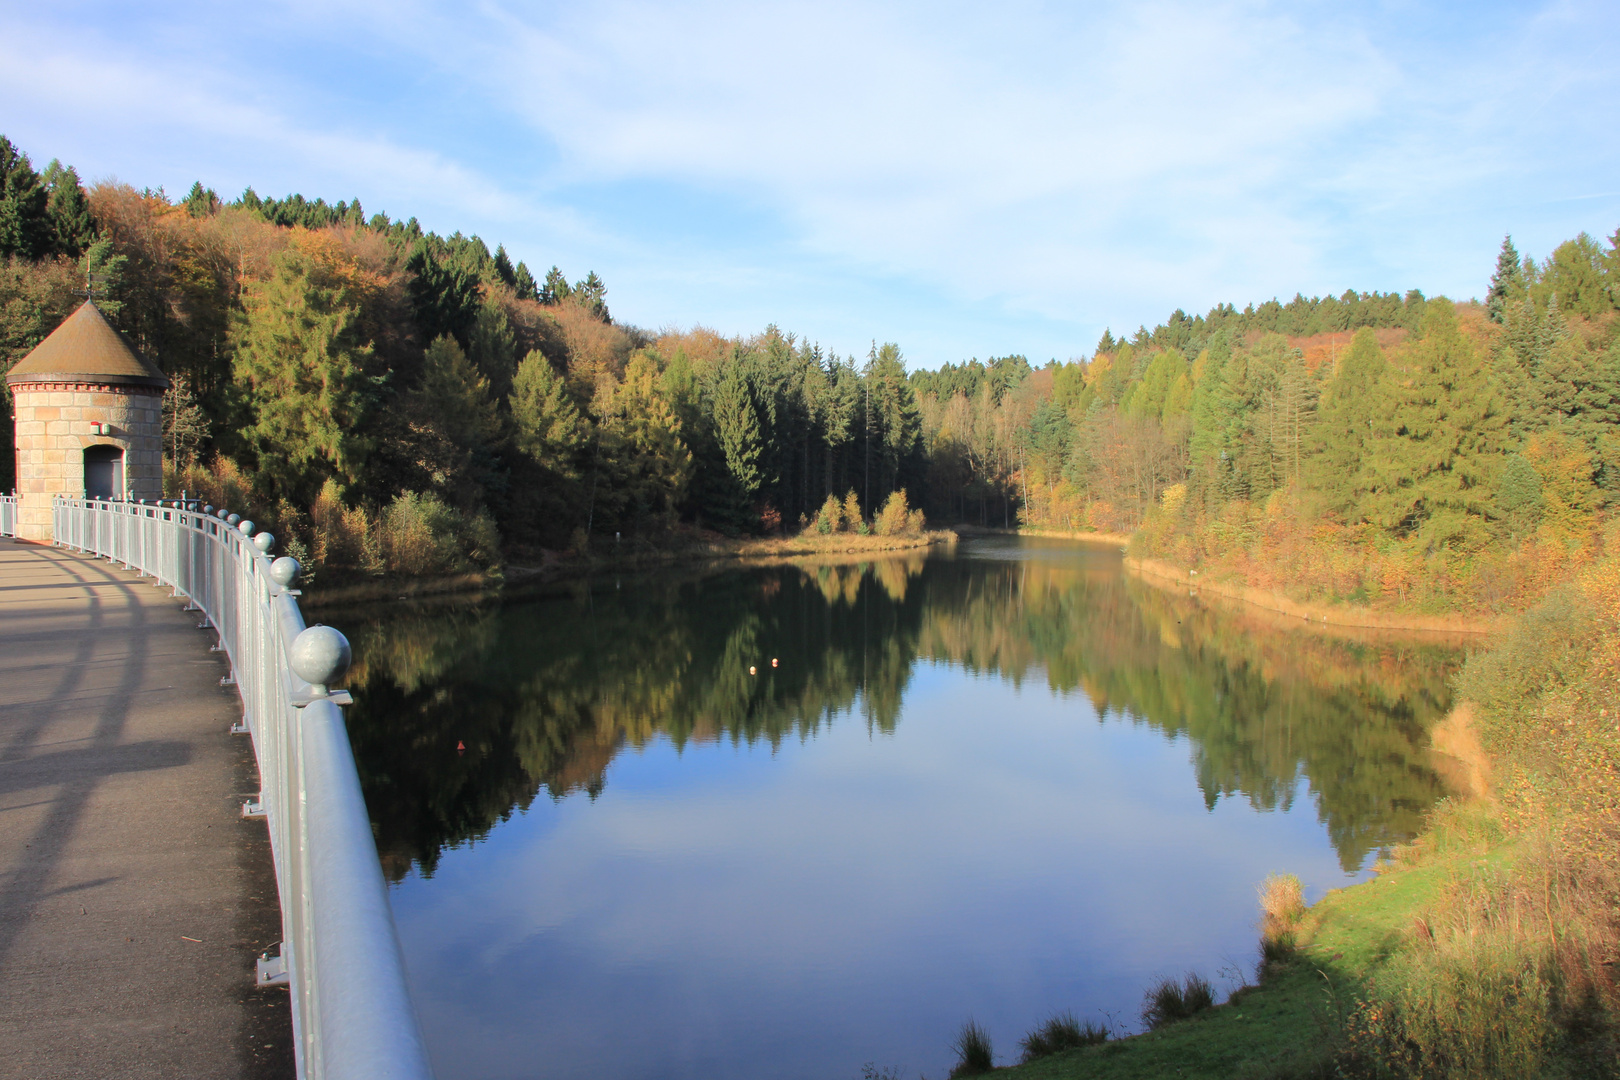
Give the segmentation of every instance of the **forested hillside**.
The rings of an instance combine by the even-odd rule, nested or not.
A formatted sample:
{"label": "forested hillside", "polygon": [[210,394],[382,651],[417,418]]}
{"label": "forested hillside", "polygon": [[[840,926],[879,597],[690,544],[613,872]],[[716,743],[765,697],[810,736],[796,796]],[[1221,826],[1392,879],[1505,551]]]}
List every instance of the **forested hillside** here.
{"label": "forested hillside", "polygon": [[1604,245],[1583,234],[1538,263],[1505,244],[1483,304],[1368,292],[1172,316],[1121,341],[1108,332],[1089,357],[1035,368],[1020,355],[908,373],[896,344],[843,358],[775,326],[736,340],[702,329],[650,332],[611,318],[604,284],[593,272],[572,284],[555,266],[541,277],[477,237],[439,236],[352,203],[244,195],[228,203],[198,183],[183,200],[108,182],[85,187],[57,161],[41,171],[0,139],[0,365],[8,369],[75,307],[92,272],[103,309],[175,379],[166,410],[170,483],[267,514],[314,565],[368,572],[464,569],[620,534],[657,545],[682,528],[739,533],[874,527],[873,510],[901,490],[935,522],[1133,532],[1139,551],[1353,602],[1448,607],[1521,604],[1598,549],[1605,506],[1620,492],[1619,232]]}

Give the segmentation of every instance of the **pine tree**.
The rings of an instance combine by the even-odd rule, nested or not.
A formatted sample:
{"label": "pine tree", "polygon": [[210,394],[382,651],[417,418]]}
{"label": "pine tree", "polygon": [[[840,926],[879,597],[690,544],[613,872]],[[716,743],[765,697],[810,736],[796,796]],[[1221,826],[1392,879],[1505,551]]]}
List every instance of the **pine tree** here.
{"label": "pine tree", "polygon": [[1504,237],[1496,269],[1492,277],[1487,297],[1487,310],[1490,321],[1504,323],[1509,306],[1522,300],[1526,294],[1526,285],[1523,273],[1521,257],[1515,248],[1510,235]]}

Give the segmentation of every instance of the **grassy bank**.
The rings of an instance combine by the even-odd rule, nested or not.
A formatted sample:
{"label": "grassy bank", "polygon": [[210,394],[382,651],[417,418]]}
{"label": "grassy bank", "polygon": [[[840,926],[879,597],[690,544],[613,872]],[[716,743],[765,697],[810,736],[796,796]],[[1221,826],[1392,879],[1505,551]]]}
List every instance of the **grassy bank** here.
{"label": "grassy bank", "polygon": [[1330,1075],[1336,1033],[1344,1016],[1399,951],[1415,916],[1432,904],[1448,880],[1470,856],[1458,853],[1418,867],[1387,873],[1362,886],[1330,893],[1309,910],[1297,932],[1297,946],[1291,954],[1269,964],[1260,983],[1238,991],[1227,1003],[1196,1016],[1133,1036],[1046,1057],[996,1073],[1021,1080],[1104,1078],[1111,1080],[1155,1080],[1164,1076],[1214,1079]]}

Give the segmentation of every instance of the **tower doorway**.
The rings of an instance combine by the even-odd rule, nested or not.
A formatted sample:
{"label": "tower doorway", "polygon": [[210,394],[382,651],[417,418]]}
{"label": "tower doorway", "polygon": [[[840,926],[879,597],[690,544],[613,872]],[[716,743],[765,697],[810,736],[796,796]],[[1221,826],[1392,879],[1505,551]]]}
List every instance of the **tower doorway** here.
{"label": "tower doorway", "polygon": [[124,452],[122,448],[111,445],[100,444],[86,447],[84,451],[84,480],[86,497],[106,499],[122,498],[124,490],[123,463]]}

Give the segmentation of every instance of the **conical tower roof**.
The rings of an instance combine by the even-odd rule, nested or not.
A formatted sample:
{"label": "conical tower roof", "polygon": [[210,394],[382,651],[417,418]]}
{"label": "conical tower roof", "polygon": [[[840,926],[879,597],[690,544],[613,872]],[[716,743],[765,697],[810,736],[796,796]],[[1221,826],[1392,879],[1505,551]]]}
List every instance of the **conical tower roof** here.
{"label": "conical tower roof", "polygon": [[170,385],[167,377],[138,351],[129,338],[110,324],[93,302],[87,300],[6,375],[8,385],[47,382],[91,382],[165,389]]}

